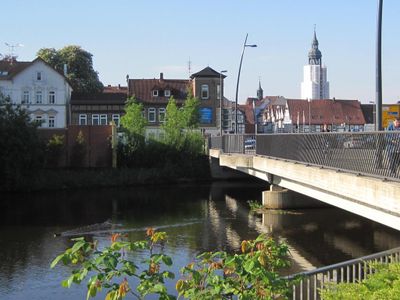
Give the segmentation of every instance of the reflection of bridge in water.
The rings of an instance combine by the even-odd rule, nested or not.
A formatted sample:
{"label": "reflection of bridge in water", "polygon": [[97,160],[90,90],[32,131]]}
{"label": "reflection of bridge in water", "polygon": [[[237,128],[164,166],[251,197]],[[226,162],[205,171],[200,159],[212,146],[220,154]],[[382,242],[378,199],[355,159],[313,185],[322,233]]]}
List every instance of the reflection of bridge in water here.
{"label": "reflection of bridge in water", "polygon": [[[399,133],[377,133],[338,134],[332,133],[257,135],[255,149],[245,149],[245,140],[253,137],[242,135],[232,135],[212,138],[210,154],[214,171],[218,171],[216,166],[233,169],[262,179],[270,183],[272,187],[279,187],[296,192],[351,212],[396,229],[400,230],[400,175],[391,171],[390,164],[391,154],[394,150],[392,141],[400,139]],[[300,197],[290,199],[288,191],[279,189],[273,189],[264,193],[265,199],[268,204],[278,207],[298,207],[305,206],[305,202]]]}
{"label": "reflection of bridge in water", "polygon": [[312,209],[289,211],[284,213],[277,211],[266,212],[262,217],[249,213],[249,209],[246,203],[236,200],[234,193],[220,194],[215,194],[211,191],[207,206],[207,215],[211,222],[205,223],[210,227],[203,231],[208,237],[201,237],[202,241],[206,240],[216,248],[221,249],[225,246],[231,250],[239,251],[241,241],[252,236],[256,237],[259,233],[267,233],[284,242],[289,246],[292,264],[291,268],[284,270],[285,274],[291,274],[338,262],[384,250],[390,247],[400,245],[400,239],[394,230],[353,215],[347,212],[332,208]]}

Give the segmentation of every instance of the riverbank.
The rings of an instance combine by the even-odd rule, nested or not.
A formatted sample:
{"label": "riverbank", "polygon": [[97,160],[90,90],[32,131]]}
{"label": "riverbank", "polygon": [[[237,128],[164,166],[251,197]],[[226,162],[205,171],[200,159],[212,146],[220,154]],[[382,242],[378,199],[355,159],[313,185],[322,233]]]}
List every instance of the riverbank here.
{"label": "riverbank", "polygon": [[130,186],[164,184],[187,182],[207,181],[211,180],[209,165],[208,160],[204,159],[185,166],[173,164],[167,164],[161,168],[134,168],[102,169],[98,168],[86,169],[43,169],[35,171],[35,173],[20,180],[12,186],[1,186],[0,191],[7,192],[24,192],[29,191],[62,190],[87,188],[106,187]]}

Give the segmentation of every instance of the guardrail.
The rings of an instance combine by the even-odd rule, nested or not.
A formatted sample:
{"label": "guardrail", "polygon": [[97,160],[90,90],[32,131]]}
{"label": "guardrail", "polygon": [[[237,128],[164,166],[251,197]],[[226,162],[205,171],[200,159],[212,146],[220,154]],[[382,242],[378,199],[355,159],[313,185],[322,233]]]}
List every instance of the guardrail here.
{"label": "guardrail", "polygon": [[358,282],[366,278],[366,276],[373,273],[374,271],[370,264],[374,262],[387,263],[400,262],[400,247],[355,259],[340,263],[297,274],[286,277],[290,280],[300,277],[302,279],[297,283],[292,286],[292,299],[297,299],[301,300],[305,299],[309,300],[311,299],[315,300],[320,299],[319,290],[324,288],[329,283],[337,284],[338,283],[351,283]]}
{"label": "guardrail", "polygon": [[251,135],[225,135],[221,137],[215,137],[211,138],[211,147],[220,149],[225,153],[239,153],[254,154],[327,168],[359,174],[383,178],[388,178],[399,181],[400,179],[400,174],[398,166],[400,162],[400,132],[394,132],[344,133],[333,133],[275,134]]}

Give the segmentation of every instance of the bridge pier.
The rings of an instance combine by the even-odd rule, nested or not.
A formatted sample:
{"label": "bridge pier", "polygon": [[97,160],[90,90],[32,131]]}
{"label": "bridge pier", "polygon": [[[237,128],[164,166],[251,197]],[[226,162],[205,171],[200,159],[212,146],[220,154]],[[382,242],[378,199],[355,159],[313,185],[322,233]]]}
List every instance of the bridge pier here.
{"label": "bridge pier", "polygon": [[273,209],[292,209],[311,208],[324,207],[329,206],[324,203],[311,198],[289,190],[281,187],[277,185],[271,184],[269,190],[262,193],[262,203],[265,207]]}

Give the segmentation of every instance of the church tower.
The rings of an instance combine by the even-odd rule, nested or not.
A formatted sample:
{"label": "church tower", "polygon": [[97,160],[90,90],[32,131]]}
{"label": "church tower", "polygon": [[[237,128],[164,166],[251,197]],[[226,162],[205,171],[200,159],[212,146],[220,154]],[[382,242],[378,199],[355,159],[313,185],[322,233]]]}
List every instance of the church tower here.
{"label": "church tower", "polygon": [[327,80],[327,67],[322,65],[322,54],[318,47],[319,45],[317,37],[315,27],[314,30],[314,35],[311,48],[308,54],[308,65],[304,66],[304,78],[301,84],[301,99],[329,99],[329,83]]}
{"label": "church tower", "polygon": [[260,79],[259,81],[259,87],[257,91],[257,98],[258,100],[262,100],[263,98],[263,88],[262,90]]}

